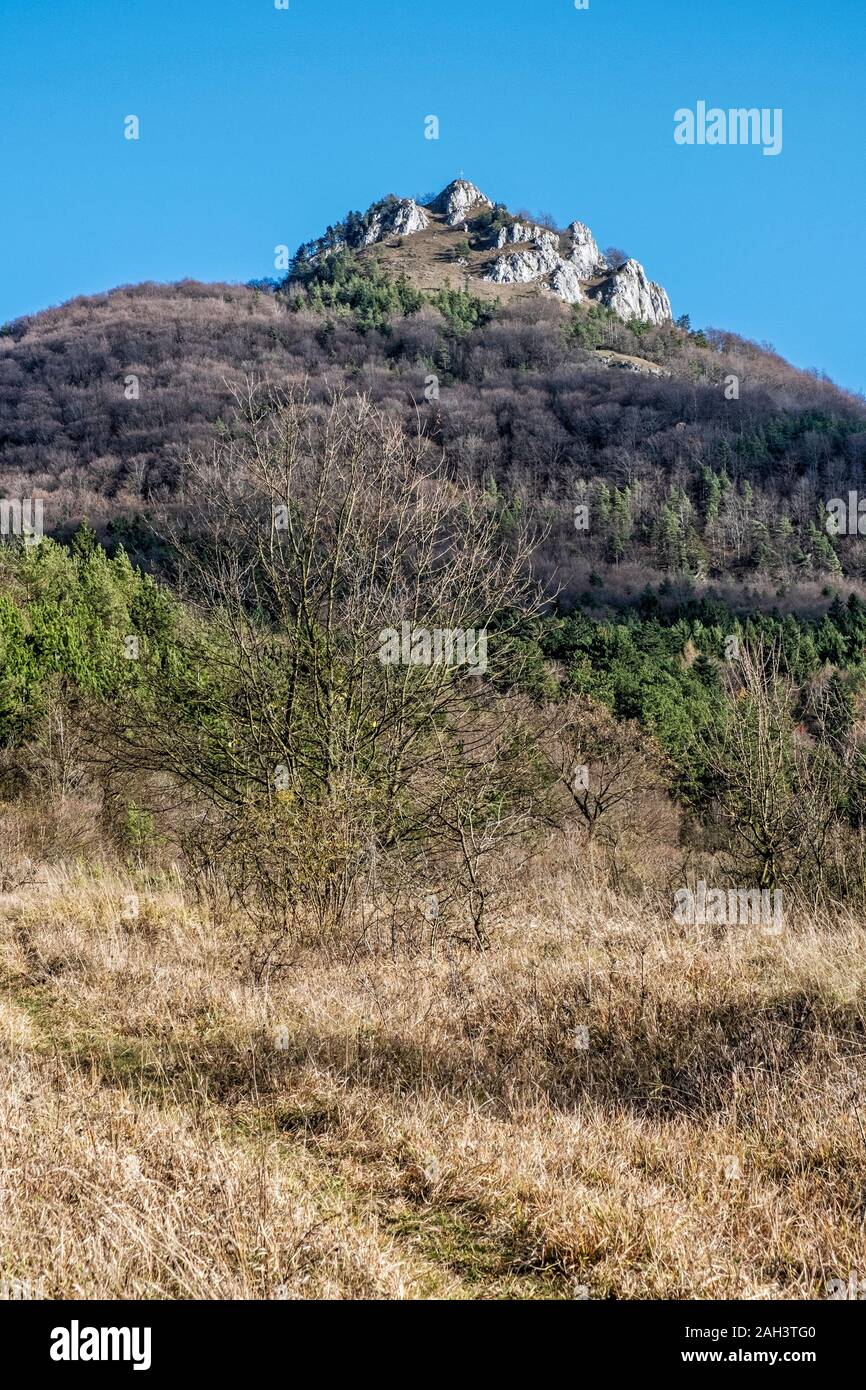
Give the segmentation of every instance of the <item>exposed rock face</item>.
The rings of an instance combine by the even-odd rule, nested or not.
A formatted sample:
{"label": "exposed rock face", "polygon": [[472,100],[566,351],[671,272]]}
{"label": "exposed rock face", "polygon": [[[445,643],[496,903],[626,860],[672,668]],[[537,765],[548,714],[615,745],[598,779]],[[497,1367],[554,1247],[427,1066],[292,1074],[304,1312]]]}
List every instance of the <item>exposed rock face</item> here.
{"label": "exposed rock face", "polygon": [[330,255],[346,248],[359,250],[387,239],[392,236],[401,236],[421,231],[430,225],[430,217],[423,207],[411,199],[403,199],[390,195],[370,205],[365,214],[350,213],[335,231],[330,228],[327,235],[307,244],[313,258]]}
{"label": "exposed rock face", "polygon": [[672,317],[669,299],[664,288],[649,280],[642,265],[631,258],[619,269],[611,273],[593,294],[625,321],[634,317],[654,324],[659,324],[670,321]]}
{"label": "exposed rock face", "polygon": [[573,265],[581,279],[588,280],[607,268],[607,262],[599,250],[590,229],[584,224],[575,220],[569,227],[570,247],[567,257],[569,263]]}
{"label": "exposed rock face", "polygon": [[430,225],[430,220],[425,209],[411,199],[399,199],[393,202],[387,201],[372,205],[367,215],[370,219],[359,245],[367,246],[378,242],[392,235],[406,235],[423,230]]}
{"label": "exposed rock face", "polygon": [[585,277],[581,275],[577,267],[568,262],[560,261],[551,274],[550,286],[555,293],[568,303],[578,303],[585,297],[580,281]]}
{"label": "exposed rock face", "polygon": [[558,254],[556,238],[552,236],[551,240],[534,239],[529,248],[507,255],[500,256],[484,278],[492,283],[503,284],[527,283],[540,279],[562,264]]}
{"label": "exposed rock face", "polygon": [[474,185],[463,178],[452,181],[428,206],[431,212],[445,216],[449,226],[456,226],[465,220],[471,208],[477,211],[482,207],[491,207],[493,203]]}
{"label": "exposed rock face", "polygon": [[586,283],[603,275],[609,275],[610,269],[589,228],[579,221],[572,222],[567,230],[565,247],[558,234],[535,224],[518,221],[500,231],[497,241],[497,250],[514,243],[530,242],[529,249],[499,257],[485,278],[494,283],[504,284],[523,283],[540,280],[554,293],[569,304],[584,300]]}
{"label": "exposed rock face", "polygon": [[582,271],[582,263],[574,264],[563,259],[560,253],[560,238],[556,233],[533,224],[517,222],[499,232],[497,247],[515,243],[530,242],[527,248],[498,258],[485,277],[490,282],[501,284],[527,283],[541,279],[556,294],[568,303],[576,303],[584,297],[580,281],[590,277]]}
{"label": "exposed rock face", "polygon": [[631,372],[659,377],[670,376],[670,372],[649,360],[611,351],[602,351],[596,348],[596,358],[607,366]]}
{"label": "exposed rock face", "polygon": [[[657,325],[672,320],[670,304],[665,290],[648,278],[641,264],[632,259],[615,269],[600,252],[589,226],[574,220],[563,235],[532,222],[515,219],[497,231],[496,250],[501,252],[483,276],[487,282],[498,285],[523,285],[535,283],[572,305],[588,296],[604,304],[624,320],[635,318]],[[495,205],[473,184],[460,177],[449,184],[425,207],[412,199],[389,196],[372,204],[365,214],[349,213],[344,221],[317,242],[307,244],[314,258],[347,247],[359,250],[394,237],[410,236],[433,225],[433,218],[444,218],[448,227],[466,233],[473,218]],[[463,257],[458,262],[471,276],[474,262]]]}
{"label": "exposed rock face", "polygon": [[[670,303],[664,290],[649,279],[638,261],[630,260],[614,271],[599,250],[589,227],[577,220],[569,225],[564,255],[561,240],[557,234],[535,224],[517,221],[500,231],[497,240],[497,250],[513,244],[529,243],[524,249],[499,256],[484,278],[495,284],[523,284],[539,281],[567,303],[581,302],[587,293],[598,299],[624,320],[636,318],[655,324],[671,321]],[[590,288],[587,283],[601,278],[601,282]]]}
{"label": "exposed rock face", "polygon": [[511,244],[525,243],[537,241],[550,243],[558,253],[559,245],[559,240],[556,234],[535,224],[516,221],[507,227],[501,228],[498,235],[496,245],[498,249]]}

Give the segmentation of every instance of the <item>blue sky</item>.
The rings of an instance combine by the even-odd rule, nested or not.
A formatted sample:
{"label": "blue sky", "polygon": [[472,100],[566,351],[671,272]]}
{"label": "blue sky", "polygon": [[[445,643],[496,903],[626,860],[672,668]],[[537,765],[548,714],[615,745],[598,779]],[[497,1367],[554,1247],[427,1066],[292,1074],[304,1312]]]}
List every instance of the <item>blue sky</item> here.
{"label": "blue sky", "polygon": [[[386,192],[411,195],[441,186],[462,171],[495,200],[589,223],[600,245],[617,244],[641,261],[670,294],[675,315],[688,311],[694,326],[721,326],[767,342],[799,365],[826,371],[843,386],[865,391],[866,280],[863,275],[866,30],[865,0],[590,0],[586,11],[567,0],[294,0],[286,12],[269,0],[83,0],[62,4],[0,0],[0,165],[5,212],[0,220],[0,322],[82,294],[147,279],[241,280],[273,273],[273,246],[312,238],[351,207],[362,208]],[[783,152],[768,158],[755,146],[679,146],[673,141],[674,111],[700,101],[719,107],[783,108]],[[131,113],[141,119],[140,141],[123,139],[123,121]],[[440,140],[424,139],[424,117],[439,117]]]}

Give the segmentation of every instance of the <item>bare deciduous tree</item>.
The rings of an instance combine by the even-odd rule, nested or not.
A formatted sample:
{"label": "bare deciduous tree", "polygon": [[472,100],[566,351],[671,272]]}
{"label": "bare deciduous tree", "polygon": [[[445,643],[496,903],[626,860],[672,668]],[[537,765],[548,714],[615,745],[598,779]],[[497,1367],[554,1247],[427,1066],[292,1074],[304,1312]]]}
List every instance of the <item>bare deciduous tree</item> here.
{"label": "bare deciduous tree", "polygon": [[618,247],[612,245],[604,248],[603,254],[610,267],[615,270],[621,268],[628,261],[629,257],[625,251]]}
{"label": "bare deciduous tree", "polygon": [[618,721],[607,707],[587,697],[573,697],[549,709],[540,741],[545,758],[555,775],[566,809],[577,814],[590,840],[599,835],[613,845],[623,819],[634,819],[649,798],[664,786],[662,754],[653,737],[633,720]]}
{"label": "bare deciduous tree", "polygon": [[[272,918],[275,893],[293,914],[303,900],[322,928],[343,915],[373,844],[380,853],[424,840],[432,788],[440,784],[454,740],[469,741],[487,719],[496,680],[515,677],[509,633],[539,602],[529,568],[530,538],[525,525],[511,523],[506,536],[485,492],[452,483],[433,447],[359,397],[336,397],[324,411],[302,397],[251,385],[237,400],[237,417],[206,460],[188,460],[186,489],[199,502],[191,530],[174,536],[180,586],[197,605],[203,622],[188,638],[188,661],[159,677],[165,696],[128,719],[113,756],[139,767],[168,770],[198,797],[209,832],[243,867],[244,901],[266,902]],[[452,658],[449,634],[486,633],[482,674]],[[415,643],[414,634],[446,633],[443,659]],[[495,781],[498,755],[495,739],[487,750],[488,774]]]}
{"label": "bare deciduous tree", "polygon": [[701,755],[719,816],[731,836],[731,853],[739,872],[752,874],[760,888],[776,888],[803,878],[807,869],[819,884],[824,875],[823,850],[838,807],[841,787],[839,765],[825,743],[815,742],[796,723],[794,685],[782,672],[780,647],[742,645],[737,661],[728,664],[728,699],[720,722],[707,730]]}

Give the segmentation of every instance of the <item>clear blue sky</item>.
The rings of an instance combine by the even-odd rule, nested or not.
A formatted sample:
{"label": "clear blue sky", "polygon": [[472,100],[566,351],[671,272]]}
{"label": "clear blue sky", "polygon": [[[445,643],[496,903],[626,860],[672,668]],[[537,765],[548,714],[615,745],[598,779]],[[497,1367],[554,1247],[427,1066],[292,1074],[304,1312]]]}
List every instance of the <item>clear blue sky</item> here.
{"label": "clear blue sky", "polygon": [[[0,227],[0,322],[88,292],[147,279],[241,280],[273,273],[273,245],[296,246],[353,207],[363,208],[383,193],[413,194],[442,185],[462,170],[494,199],[590,224],[600,244],[621,245],[669,290],[675,313],[769,342],[798,365],[823,369],[842,385],[864,391],[866,167],[866,0],[592,0],[584,12],[567,0],[295,0],[285,12],[268,0],[0,0],[0,163],[4,207]],[[700,100],[722,107],[783,108],[783,151],[773,159],[754,147],[680,147],[673,142],[673,112]],[[140,141],[123,139],[123,119],[133,113],[141,119]],[[440,119],[440,140],[424,140],[424,116]]]}

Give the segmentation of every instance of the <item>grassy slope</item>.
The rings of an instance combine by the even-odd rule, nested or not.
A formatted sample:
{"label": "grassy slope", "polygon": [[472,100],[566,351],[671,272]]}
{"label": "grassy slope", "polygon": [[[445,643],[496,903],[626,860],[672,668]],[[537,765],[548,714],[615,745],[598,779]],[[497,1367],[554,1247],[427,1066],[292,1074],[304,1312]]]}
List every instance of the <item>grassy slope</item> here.
{"label": "grassy slope", "polygon": [[[674,926],[668,916],[619,904],[572,874],[522,903],[486,958],[438,947],[436,953],[303,958],[278,982],[256,990],[246,983],[235,941],[202,921],[174,884],[157,888],[54,869],[52,879],[0,901],[0,1253],[0,1275],[44,1280],[48,1297],[571,1297],[585,1285],[591,1297],[822,1297],[825,1281],[861,1264],[866,1151],[856,1104],[863,1055],[866,929],[843,921],[791,927],[779,938],[737,928],[721,935]],[[123,921],[124,897],[133,890],[142,898],[138,920]],[[579,1025],[589,1027],[590,1050],[577,1046]]]}
{"label": "grassy slope", "polygon": [[426,293],[434,293],[442,288],[467,289],[480,298],[501,304],[511,304],[521,300],[532,300],[543,297],[561,308],[565,319],[569,307],[548,289],[536,282],[509,285],[495,284],[484,278],[498,258],[528,248],[529,243],[507,245],[501,248],[470,249],[467,256],[458,251],[473,236],[457,227],[449,227],[443,215],[429,214],[431,220],[429,227],[422,231],[401,237],[390,237],[356,253],[361,264],[378,264],[394,277],[404,274],[413,286]]}

